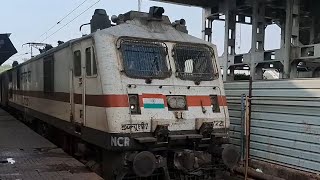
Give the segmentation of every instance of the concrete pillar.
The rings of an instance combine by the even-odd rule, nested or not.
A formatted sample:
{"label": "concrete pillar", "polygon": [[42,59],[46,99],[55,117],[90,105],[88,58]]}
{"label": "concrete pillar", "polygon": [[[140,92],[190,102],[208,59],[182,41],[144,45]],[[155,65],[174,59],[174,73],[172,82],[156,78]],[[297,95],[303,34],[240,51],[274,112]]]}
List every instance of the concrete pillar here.
{"label": "concrete pillar", "polygon": [[262,80],[263,79],[263,75],[264,73],[262,67],[259,67],[259,65],[256,69],[256,76],[258,80]]}
{"label": "concrete pillar", "polygon": [[297,78],[298,75],[297,68],[299,62],[297,61],[295,61],[291,63],[290,66],[290,71],[291,69],[290,74],[290,78],[293,78],[291,79],[296,78]]}
{"label": "concrete pillar", "polygon": [[297,67],[294,67],[296,63],[291,64],[293,60],[294,59],[291,59],[292,46],[300,46],[299,36],[300,26],[299,22],[300,22],[299,18],[300,8],[300,0],[287,0],[287,9],[286,14],[287,12],[286,19],[286,31],[285,46],[284,67],[284,78],[296,78],[297,76]]}
{"label": "concrete pillar", "polygon": [[228,60],[229,62],[229,56],[231,55],[235,55],[235,51],[236,27],[236,16],[235,12],[236,4],[236,0],[227,0],[229,1],[225,1],[221,2],[223,3],[225,18],[225,31],[224,50],[223,60],[224,64],[224,72],[223,80],[227,82],[227,78],[229,65]]}
{"label": "concrete pillar", "polygon": [[293,1],[295,0],[287,0],[286,9],[286,14],[285,37],[285,41],[283,61],[284,68],[283,69],[283,78],[289,78],[290,76],[290,66],[291,48],[291,43],[292,31],[293,7]]}
{"label": "concrete pillar", "polygon": [[[300,0],[293,0],[292,17],[292,44],[294,47],[298,47],[301,46],[300,39]],[[290,59],[290,78],[297,78],[298,76],[297,68],[299,61],[294,61],[294,59]],[[297,49],[293,49],[296,51],[297,51]]]}
{"label": "concrete pillar", "polygon": [[300,0],[293,0],[292,17],[292,42],[293,46],[299,46],[301,45],[299,36],[300,28]]}
{"label": "concrete pillar", "polygon": [[315,40],[315,23],[316,25],[315,21],[315,17],[312,17],[312,22],[310,30],[310,39],[309,44],[314,44]]}
{"label": "concrete pillar", "polygon": [[209,42],[212,42],[212,26],[213,20],[209,19],[208,18],[208,17],[211,13],[211,8],[203,8],[202,17],[202,36],[203,40],[205,40]]}
{"label": "concrete pillar", "polygon": [[234,80],[235,72],[235,67],[233,66],[229,68],[230,72],[228,80],[234,81],[232,80]]}
{"label": "concrete pillar", "polygon": [[[264,52],[265,32],[265,5],[262,0],[257,0],[252,2],[253,9],[252,20],[252,38],[251,51],[250,49],[251,56],[250,73],[253,80],[258,79],[263,79],[262,67],[257,66],[257,52]],[[259,73],[257,72],[257,68],[259,69]]]}
{"label": "concrete pillar", "polygon": [[[279,26],[281,29],[281,38],[280,51],[281,49],[284,53],[286,51],[284,51],[285,49],[285,41],[286,35],[285,37],[286,29],[286,25],[285,21],[281,21],[279,25]],[[282,71],[280,71],[279,75],[279,79],[283,79],[284,74],[283,69],[282,67]],[[284,63],[283,61],[282,64]]]}
{"label": "concrete pillar", "polygon": [[[314,27],[313,25],[314,35],[313,44],[317,44],[320,43],[320,13],[317,13],[315,17],[314,18]],[[320,2],[318,2],[319,3],[320,5]]]}
{"label": "concrete pillar", "polygon": [[280,47],[281,49],[285,47],[285,38],[287,37],[285,35],[286,31],[286,27],[285,29],[286,25],[285,22],[281,22],[280,26],[281,30],[281,43]]}

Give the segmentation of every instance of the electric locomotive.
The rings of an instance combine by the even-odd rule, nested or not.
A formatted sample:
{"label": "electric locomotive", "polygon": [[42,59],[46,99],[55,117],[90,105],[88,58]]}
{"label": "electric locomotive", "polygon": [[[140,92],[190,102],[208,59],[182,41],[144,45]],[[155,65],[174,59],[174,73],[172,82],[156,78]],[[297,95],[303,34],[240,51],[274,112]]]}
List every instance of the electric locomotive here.
{"label": "electric locomotive", "polygon": [[133,177],[147,177],[151,178],[158,175],[165,179],[183,179],[189,177],[204,179],[214,178],[212,173],[223,166],[236,163],[238,157],[234,155],[235,150],[227,145],[229,137],[228,133],[230,124],[224,88],[218,63],[216,46],[210,43],[188,34],[186,23],[183,19],[171,22],[167,16],[163,15],[164,9],[160,7],[151,7],[149,13],[132,11],[118,16],[112,16],[111,22],[105,10],[97,9],[90,23],[92,33],[88,35],[62,43],[52,49],[48,48],[40,54],[21,64],[15,66],[10,70],[1,74],[1,104],[10,107],[21,113],[28,122],[40,122],[44,132],[48,131],[48,127],[53,127],[66,133],[76,140],[67,142],[78,151],[84,152],[88,149],[94,149],[95,159],[106,179],[129,179]]}

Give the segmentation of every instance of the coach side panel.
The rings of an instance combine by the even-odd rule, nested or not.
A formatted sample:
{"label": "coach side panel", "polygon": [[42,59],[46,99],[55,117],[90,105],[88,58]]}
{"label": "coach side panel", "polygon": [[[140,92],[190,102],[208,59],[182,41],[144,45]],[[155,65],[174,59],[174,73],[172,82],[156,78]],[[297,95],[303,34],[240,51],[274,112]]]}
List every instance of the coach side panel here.
{"label": "coach side panel", "polygon": [[8,97],[9,93],[8,95],[9,78],[8,76],[10,72],[6,71],[8,72],[3,72],[0,77],[1,83],[0,81],[1,87],[1,98],[0,96],[1,100],[1,104],[2,106],[6,106],[8,102]]}
{"label": "coach side panel", "polygon": [[[9,100],[14,106],[30,113],[40,113],[54,117],[62,120],[69,121],[70,117],[69,115],[70,111],[69,104],[69,78],[65,78],[69,76],[69,67],[68,49],[63,49],[40,59],[31,61],[25,64],[23,64],[13,69],[12,74],[12,87],[13,95]],[[50,62],[51,65],[50,72],[44,72],[44,61]],[[29,112],[28,109],[35,110]]]}
{"label": "coach side panel", "polygon": [[[75,80],[74,73],[74,53],[72,48],[68,47],[45,56],[40,59],[31,61],[14,68],[12,72],[12,89],[13,95],[9,100],[11,105],[20,110],[29,113],[35,117],[46,116],[49,118],[53,117],[53,122],[62,120],[71,123],[68,125],[72,126],[74,111],[73,106],[82,106],[83,101],[79,101],[75,98],[81,97],[83,95],[73,91],[79,82],[74,83],[73,80]],[[104,100],[97,97],[102,94],[100,74],[99,69],[96,73],[93,67],[98,67],[99,63],[97,57],[95,57],[95,48],[91,38],[80,42],[82,45],[80,50],[82,59],[81,68],[82,76],[85,89],[86,106],[85,111],[86,120],[84,126],[102,131],[107,131],[107,124],[105,108],[98,105]],[[88,48],[91,48],[91,62],[90,67],[92,71],[90,75],[86,69],[88,65],[87,60],[88,53]],[[96,62],[93,61],[94,58]]]}

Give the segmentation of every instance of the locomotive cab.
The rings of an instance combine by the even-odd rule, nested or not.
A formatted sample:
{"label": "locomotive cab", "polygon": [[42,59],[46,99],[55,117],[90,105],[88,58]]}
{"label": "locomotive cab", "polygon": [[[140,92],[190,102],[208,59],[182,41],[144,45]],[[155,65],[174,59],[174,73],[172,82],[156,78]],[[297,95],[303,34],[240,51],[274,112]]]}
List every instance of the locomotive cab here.
{"label": "locomotive cab", "polygon": [[132,11],[112,18],[116,25],[106,29],[98,31],[93,35],[96,50],[98,69],[101,76],[103,94],[108,95],[105,100],[108,105],[105,110],[107,123],[105,130],[109,136],[106,149],[122,151],[121,162],[129,162],[130,169],[138,176],[143,177],[149,176],[158,168],[164,168],[166,173],[169,178],[169,169],[173,168],[184,173],[191,174],[196,171],[206,177],[210,176],[203,170],[208,168],[212,171],[213,162],[221,158],[223,146],[228,143],[229,116],[217,58],[216,47],[212,44],[187,34],[184,20],[171,23],[168,17],[163,15],[163,9],[154,6],[149,13],[145,13]]}

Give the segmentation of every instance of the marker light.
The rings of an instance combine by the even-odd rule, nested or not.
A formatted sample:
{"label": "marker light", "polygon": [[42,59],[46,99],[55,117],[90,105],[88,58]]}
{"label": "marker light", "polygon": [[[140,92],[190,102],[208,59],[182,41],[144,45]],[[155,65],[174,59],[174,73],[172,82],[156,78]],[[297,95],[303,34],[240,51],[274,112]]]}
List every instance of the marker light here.
{"label": "marker light", "polygon": [[220,112],[220,107],[218,101],[218,96],[216,95],[210,95],[211,103],[211,107],[213,112],[218,113]]}
{"label": "marker light", "polygon": [[141,114],[139,102],[139,96],[136,94],[130,94],[129,97],[129,105],[131,114]]}

